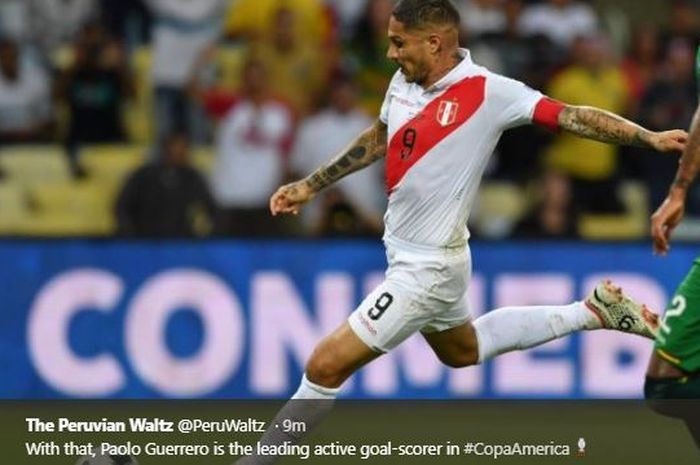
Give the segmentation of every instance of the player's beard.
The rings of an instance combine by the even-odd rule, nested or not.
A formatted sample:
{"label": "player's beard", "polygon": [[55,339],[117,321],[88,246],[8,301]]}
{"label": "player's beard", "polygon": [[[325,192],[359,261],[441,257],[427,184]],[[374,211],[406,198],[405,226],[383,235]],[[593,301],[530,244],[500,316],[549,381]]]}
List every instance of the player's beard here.
{"label": "player's beard", "polygon": [[411,83],[415,83],[420,85],[425,81],[426,73],[424,73],[419,65],[415,64],[409,69],[404,65],[400,65],[400,69],[404,76],[406,82]]}
{"label": "player's beard", "polygon": [[417,72],[416,67],[408,68],[404,65],[401,65],[401,71],[403,74],[405,80],[406,78],[406,82],[420,84],[420,79]]}

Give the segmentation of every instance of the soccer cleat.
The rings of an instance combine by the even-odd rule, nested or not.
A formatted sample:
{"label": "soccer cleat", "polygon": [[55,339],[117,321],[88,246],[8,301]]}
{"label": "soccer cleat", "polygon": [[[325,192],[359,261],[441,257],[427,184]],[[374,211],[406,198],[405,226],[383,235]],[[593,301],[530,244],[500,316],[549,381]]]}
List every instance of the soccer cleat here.
{"label": "soccer cleat", "polygon": [[585,301],[586,306],[593,312],[600,321],[603,328],[615,330],[640,335],[655,340],[659,325],[658,315],[650,310],[644,304],[639,304],[623,293],[621,288],[608,280],[600,282]]}

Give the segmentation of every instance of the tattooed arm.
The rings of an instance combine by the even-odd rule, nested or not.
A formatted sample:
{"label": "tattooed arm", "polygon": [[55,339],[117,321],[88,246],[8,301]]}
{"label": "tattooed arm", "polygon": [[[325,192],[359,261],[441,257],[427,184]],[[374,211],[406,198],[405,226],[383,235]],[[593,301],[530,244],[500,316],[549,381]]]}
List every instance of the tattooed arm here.
{"label": "tattooed arm", "polygon": [[280,213],[288,213],[297,214],[302,206],[313,198],[319,191],[352,173],[368,166],[385,156],[387,140],[387,128],[385,124],[378,120],[373,125],[362,133],[349,147],[304,179],[280,187],[270,199],[270,209],[273,215]]}
{"label": "tattooed arm", "polygon": [[610,112],[591,107],[575,106],[566,106],[559,115],[559,124],[562,129],[582,137],[606,143],[624,145],[630,145],[654,149],[661,152],[682,151],[687,140],[687,132],[680,130],[676,130],[661,132],[653,132]]}
{"label": "tattooed arm", "polygon": [[691,124],[691,128],[687,146],[681,158],[679,167],[677,171],[676,176],[671,186],[671,191],[676,190],[685,195],[689,186],[696,178],[700,169],[700,107],[698,107]]}
{"label": "tattooed arm", "polygon": [[651,230],[655,252],[664,255],[670,250],[669,242],[671,233],[681,221],[684,215],[687,190],[697,176],[700,169],[700,106],[693,120],[687,147],[682,156],[675,178],[670,187],[668,195],[662,204],[651,217]]}
{"label": "tattooed arm", "polygon": [[315,193],[334,183],[347,175],[366,167],[384,157],[386,151],[387,135],[387,127],[381,121],[377,120],[374,125],[365,131],[344,151],[303,180]]}

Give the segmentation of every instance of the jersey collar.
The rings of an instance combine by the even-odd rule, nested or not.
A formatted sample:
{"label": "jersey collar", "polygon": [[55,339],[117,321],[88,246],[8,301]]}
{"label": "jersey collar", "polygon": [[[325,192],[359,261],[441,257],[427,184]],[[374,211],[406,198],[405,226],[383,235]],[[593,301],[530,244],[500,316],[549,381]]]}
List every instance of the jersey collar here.
{"label": "jersey collar", "polygon": [[428,88],[424,90],[425,94],[440,92],[461,80],[465,78],[465,73],[468,68],[473,65],[469,50],[460,47],[457,52],[462,59],[457,65],[438,81]]}

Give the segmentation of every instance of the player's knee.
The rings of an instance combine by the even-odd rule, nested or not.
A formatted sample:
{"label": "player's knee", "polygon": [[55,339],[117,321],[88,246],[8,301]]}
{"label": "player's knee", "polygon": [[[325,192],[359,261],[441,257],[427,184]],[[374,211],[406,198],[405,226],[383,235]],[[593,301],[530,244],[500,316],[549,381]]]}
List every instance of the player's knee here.
{"label": "player's knee", "polygon": [[340,386],[344,379],[343,373],[337,362],[326,353],[315,351],[309,360],[306,366],[306,376],[309,381],[320,386],[331,388],[336,388]]}

